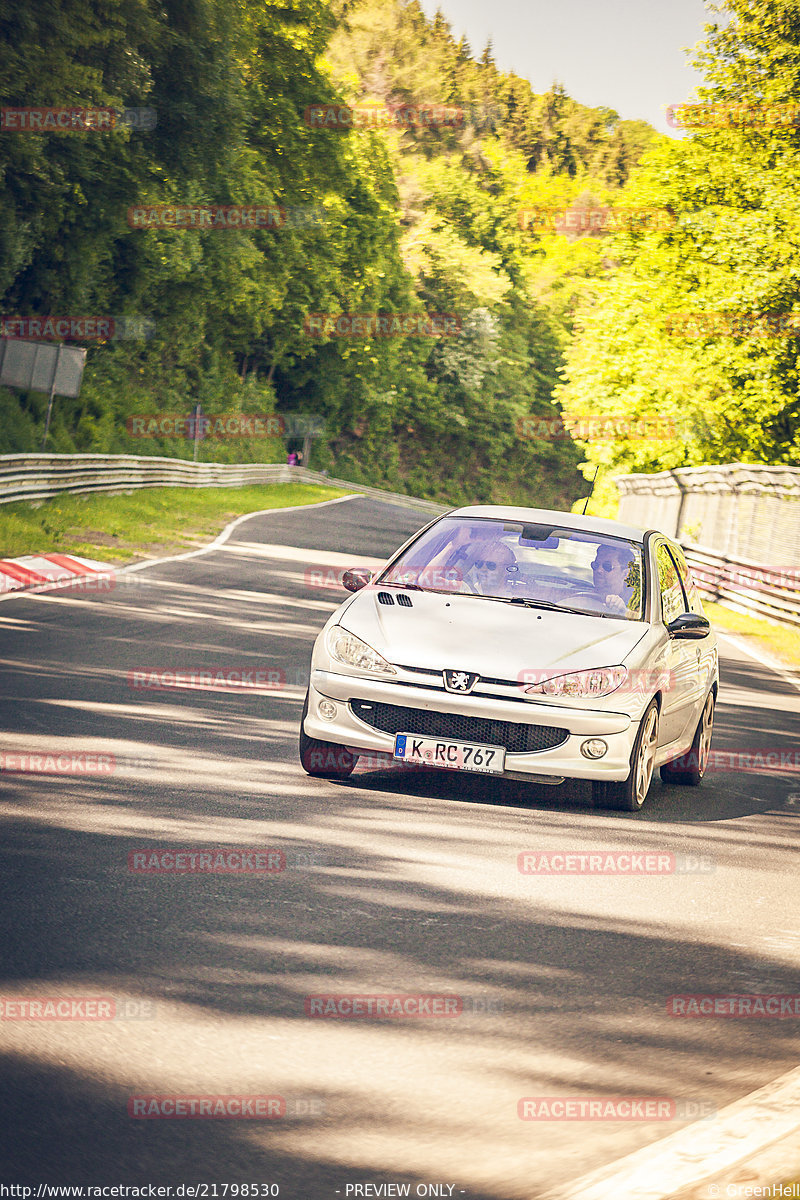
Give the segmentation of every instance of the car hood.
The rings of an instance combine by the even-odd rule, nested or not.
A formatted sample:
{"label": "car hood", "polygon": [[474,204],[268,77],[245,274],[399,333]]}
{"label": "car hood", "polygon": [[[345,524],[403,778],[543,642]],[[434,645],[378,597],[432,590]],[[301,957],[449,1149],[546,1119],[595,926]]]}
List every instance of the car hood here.
{"label": "car hood", "polygon": [[378,602],[378,590],[369,587],[356,595],[341,615],[339,623],[373,647],[392,664],[422,668],[466,670],[487,677],[516,680],[521,670],[582,669],[621,664],[649,629],[647,624],[507,604],[480,597],[409,591],[404,593],[411,600],[411,608],[397,605],[398,589],[384,589],[395,598],[392,606]]}

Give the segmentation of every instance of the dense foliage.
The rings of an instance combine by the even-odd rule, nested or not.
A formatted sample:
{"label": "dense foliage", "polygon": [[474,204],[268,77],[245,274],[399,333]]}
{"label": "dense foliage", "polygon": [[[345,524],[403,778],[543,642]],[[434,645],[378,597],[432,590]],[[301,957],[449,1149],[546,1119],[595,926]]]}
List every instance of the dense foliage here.
{"label": "dense foliage", "polygon": [[[428,20],[416,0],[50,0],[8,0],[0,18],[0,92],[3,106],[106,106],[154,113],[154,127],[39,134],[5,131],[0,136],[0,311],[8,316],[101,314],[148,320],[153,336],[87,342],[89,357],[80,400],[57,399],[50,449],[191,455],[192,445],[180,438],[132,438],[127,427],[137,414],[188,413],[197,402],[208,414],[317,414],[326,422],[311,464],[341,476],[453,500],[514,500],[561,505],[585,493],[579,463],[601,464],[606,474],[725,459],[798,462],[796,336],[765,336],[686,324],[683,313],[792,313],[796,295],[797,232],[792,203],[800,173],[798,122],[764,126],[745,120],[700,125],[677,142],[609,110],[578,105],[557,85],[537,96],[525,79],[498,71],[489,46],[477,58],[440,15]],[[800,83],[800,19],[791,0],[727,0],[731,23],[711,25],[701,58],[708,104],[792,105]],[[220,229],[131,227],[158,206],[252,206],[281,215],[267,225]],[[0,452],[39,449],[46,396],[0,391]],[[202,458],[279,459],[286,441],[246,437],[204,442]],[[609,208],[666,214],[664,222],[630,221],[613,236],[589,220],[560,227],[541,213],[595,214]],[[375,314],[452,314],[449,334],[422,326],[419,336],[380,336]],[[374,314],[355,334],[343,337],[325,314]],[[337,126],[308,114],[349,111],[354,119]],[[573,442],[559,420],[565,419],[584,440]]]}
{"label": "dense foliage", "polygon": [[[325,4],[324,0],[45,0],[37,6],[10,0],[0,20],[0,89],[4,106],[106,106],[154,111],[156,126],[73,133],[3,133],[1,140],[0,290],[4,315],[110,315],[151,321],[151,338],[92,342],[80,400],[57,400],[49,449],[189,455],[192,446],[180,438],[133,439],[125,428],[136,414],[187,413],[198,402],[206,413],[319,413],[327,431],[314,445],[314,465],[351,477],[454,499],[524,499],[566,504],[581,492],[580,452],[569,439],[519,437],[520,418],[556,415],[551,396],[561,366],[565,321],[582,281],[597,269],[598,253],[549,257],[517,224],[520,204],[564,203],[594,177],[599,188],[617,189],[653,134],[646,126],[577,105],[557,87],[537,97],[524,80],[497,72],[488,49],[478,62],[438,16],[430,22],[415,1]],[[275,227],[214,230],[130,227],[130,209],[164,205],[270,205],[301,217]],[[307,115],[312,106],[358,104],[366,99],[384,104],[459,105],[463,114],[453,127],[320,129]],[[460,332],[446,337],[340,337],[307,333],[308,314],[426,312],[454,313]],[[0,451],[38,449],[46,396],[0,392]],[[244,439],[203,443],[202,458],[274,459],[286,451],[281,441]]]}
{"label": "dense foliage", "polygon": [[795,209],[800,175],[800,12],[794,0],[727,0],[725,20],[710,26],[697,60],[706,78],[697,103],[676,112],[673,119],[687,130],[685,139],[666,141],[649,154],[624,191],[624,203],[669,213],[673,217],[660,228],[631,230],[613,240],[614,269],[593,282],[577,317],[578,330],[568,350],[568,383],[559,395],[569,416],[640,419],[665,436],[594,443],[588,447],[588,459],[603,466],[606,479],[625,470],[656,470],[708,462],[800,463],[800,403],[798,399],[800,241]]}

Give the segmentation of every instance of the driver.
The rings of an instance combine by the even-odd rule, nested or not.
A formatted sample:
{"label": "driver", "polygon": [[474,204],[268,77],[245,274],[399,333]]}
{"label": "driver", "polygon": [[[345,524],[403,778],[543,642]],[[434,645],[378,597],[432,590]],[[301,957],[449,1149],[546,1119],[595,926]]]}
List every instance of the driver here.
{"label": "driver", "polygon": [[632,614],[631,599],[634,590],[627,581],[630,568],[636,564],[630,549],[621,546],[599,545],[592,565],[593,583],[593,592],[604,604],[607,610],[616,614],[627,616]]}

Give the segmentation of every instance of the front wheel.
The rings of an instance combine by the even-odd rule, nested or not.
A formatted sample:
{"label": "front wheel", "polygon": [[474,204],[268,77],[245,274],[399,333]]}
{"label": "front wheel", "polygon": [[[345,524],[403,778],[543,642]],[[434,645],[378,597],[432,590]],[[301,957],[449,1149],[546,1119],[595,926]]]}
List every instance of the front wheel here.
{"label": "front wheel", "polygon": [[692,745],[688,753],[660,767],[661,780],[666,783],[698,786],[703,778],[709,758],[713,727],[715,704],[713,689],[708,695],[695,733]]}
{"label": "front wheel", "polygon": [[308,692],[304,703],[299,738],[299,752],[302,767],[310,776],[331,779],[344,779],[350,775],[358,762],[358,755],[341,745],[312,738],[305,733],[304,721],[308,711]]}
{"label": "front wheel", "polygon": [[657,701],[653,699],[644,714],[636,738],[630,760],[630,771],[627,779],[621,782],[601,780],[592,782],[593,801],[600,806],[625,811],[637,811],[642,808],[651,784],[658,741],[659,713]]}

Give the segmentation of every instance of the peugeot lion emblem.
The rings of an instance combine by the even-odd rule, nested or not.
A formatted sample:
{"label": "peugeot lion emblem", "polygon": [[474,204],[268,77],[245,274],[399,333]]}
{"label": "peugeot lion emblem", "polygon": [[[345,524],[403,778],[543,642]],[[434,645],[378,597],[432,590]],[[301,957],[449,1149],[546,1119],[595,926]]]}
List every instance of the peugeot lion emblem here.
{"label": "peugeot lion emblem", "polygon": [[470,693],[479,677],[477,674],[454,670],[444,670],[443,675],[445,687],[448,691],[460,693]]}

